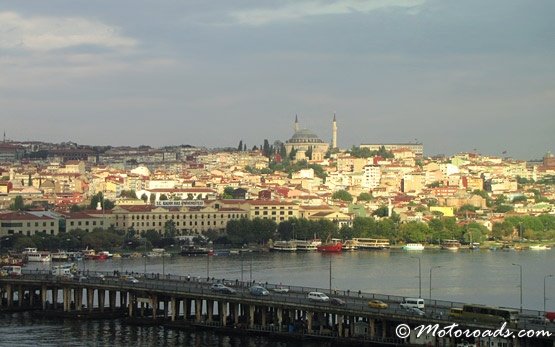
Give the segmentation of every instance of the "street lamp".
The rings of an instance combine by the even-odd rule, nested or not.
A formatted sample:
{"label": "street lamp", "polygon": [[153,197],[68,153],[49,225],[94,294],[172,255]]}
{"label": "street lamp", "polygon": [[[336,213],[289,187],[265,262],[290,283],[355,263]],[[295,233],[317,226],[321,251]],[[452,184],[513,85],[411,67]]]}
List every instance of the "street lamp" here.
{"label": "street lamp", "polygon": [[412,257],[410,258],[418,259],[418,265],[419,271],[418,275],[419,279],[419,298],[422,298],[422,285],[421,268],[421,258],[419,257]]}
{"label": "street lamp", "polygon": [[144,275],[146,279],[146,275],[147,259],[147,251],[146,253],[147,245],[147,240],[145,236],[144,243]]}
{"label": "street lamp", "polygon": [[241,283],[245,282],[244,281],[244,275],[243,277],[244,272],[244,268],[243,264],[244,266],[243,259],[244,261],[243,256],[243,252],[240,252],[241,260]]}
{"label": "street lamp", "polygon": [[434,266],[430,267],[430,273],[429,282],[430,280],[429,287],[429,299],[431,305],[432,297],[432,270],[435,269],[441,268],[441,266]]}
{"label": "street lamp", "polygon": [[250,270],[249,276],[250,274],[249,280],[250,278],[250,282],[252,282],[252,272],[253,260],[253,256],[251,252],[250,263],[250,267],[249,272]]}
{"label": "street lamp", "polygon": [[331,296],[332,294],[332,254],[329,254],[329,290]]}
{"label": "street lamp", "polygon": [[543,308],[544,313],[546,310],[546,303],[547,299],[546,294],[546,279],[550,277],[554,277],[555,276],[551,274],[549,275],[544,276],[544,284],[543,291],[544,295]]}
{"label": "street lamp", "polygon": [[522,279],[523,275],[523,269],[521,264],[512,263],[513,266],[517,266],[519,267],[520,275],[520,286],[519,284],[520,292],[520,311],[522,314],[523,306],[523,283]]}

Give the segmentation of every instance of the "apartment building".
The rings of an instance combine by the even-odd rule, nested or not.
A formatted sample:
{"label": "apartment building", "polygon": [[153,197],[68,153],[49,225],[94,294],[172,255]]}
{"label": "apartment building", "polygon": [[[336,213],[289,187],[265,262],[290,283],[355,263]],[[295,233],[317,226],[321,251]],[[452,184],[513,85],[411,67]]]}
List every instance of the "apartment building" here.
{"label": "apartment building", "polygon": [[19,234],[28,236],[40,233],[44,233],[52,235],[58,234],[59,230],[59,220],[49,215],[34,214],[29,212],[17,211],[19,212],[12,212],[0,213],[0,236]]}

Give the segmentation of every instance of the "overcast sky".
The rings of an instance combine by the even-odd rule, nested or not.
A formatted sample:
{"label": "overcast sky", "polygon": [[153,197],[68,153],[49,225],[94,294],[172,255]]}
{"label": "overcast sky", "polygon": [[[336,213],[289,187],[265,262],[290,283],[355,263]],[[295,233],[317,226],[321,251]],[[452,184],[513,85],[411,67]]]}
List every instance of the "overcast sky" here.
{"label": "overcast sky", "polygon": [[311,129],[325,141],[330,141],[332,113],[337,112],[339,146],[344,148],[363,143],[422,141],[427,155],[476,150],[481,153],[499,155],[503,152],[520,159],[538,158],[555,149],[555,2],[551,0],[518,1],[508,0],[347,0],[217,1],[195,0],[156,1],[150,0],[107,1],[4,1],[0,8],[0,125],[13,140],[73,141],[84,144],[137,145],[193,144],[211,147],[236,146],[241,139],[250,147],[261,144],[264,139],[284,141],[291,137],[294,117],[298,113],[301,126]]}

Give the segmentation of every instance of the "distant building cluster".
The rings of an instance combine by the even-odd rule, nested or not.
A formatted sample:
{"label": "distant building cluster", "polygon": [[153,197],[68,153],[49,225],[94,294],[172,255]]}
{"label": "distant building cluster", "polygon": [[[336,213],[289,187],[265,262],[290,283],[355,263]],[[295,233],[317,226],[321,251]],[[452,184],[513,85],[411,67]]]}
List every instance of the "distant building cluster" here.
{"label": "distant building cluster", "polygon": [[[327,219],[341,226],[351,226],[356,216],[369,216],[381,207],[390,206],[403,222],[416,221],[427,222],[439,215],[469,219],[468,210],[464,216],[456,213],[462,206],[473,206],[470,218],[488,228],[508,215],[554,213],[555,184],[543,184],[542,180],[555,177],[555,159],[551,153],[546,154],[543,162],[533,163],[471,153],[461,153],[448,158],[425,158],[422,143],[368,143],[359,146],[376,152],[384,149],[391,154],[388,158],[379,156],[359,157],[337,147],[337,122],[333,117],[331,143],[325,142],[309,130],[300,128],[296,118],[293,136],[283,144],[290,163],[304,160],[321,168],[320,175],[309,165],[290,174],[271,170],[272,157],[265,156],[260,150],[244,151],[222,151],[186,146],[158,148],[142,147],[99,147],[81,146],[74,143],[52,144],[37,142],[0,142],[0,236],[17,234],[32,235],[39,233],[55,234],[77,229],[89,231],[111,227],[118,229],[144,231],[152,229],[162,233],[168,221],[172,221],[179,235],[212,232],[223,233],[229,220],[260,218],[273,220],[278,223],[294,218]],[[116,204],[111,210],[89,205],[92,198],[99,193]],[[502,197],[509,207],[503,212],[493,210],[487,202]],[[345,191],[352,197],[352,201],[333,198],[337,191]],[[26,209],[14,209],[17,196]]]}

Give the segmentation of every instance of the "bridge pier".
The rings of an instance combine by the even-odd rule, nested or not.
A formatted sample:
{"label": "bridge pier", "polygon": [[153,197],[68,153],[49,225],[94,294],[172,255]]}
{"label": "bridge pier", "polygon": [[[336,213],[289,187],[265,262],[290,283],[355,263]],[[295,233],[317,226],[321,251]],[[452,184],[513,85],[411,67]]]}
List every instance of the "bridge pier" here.
{"label": "bridge pier", "polygon": [[275,310],[276,316],[275,320],[276,319],[278,330],[281,331],[282,321],[283,321],[282,316],[283,316],[283,312],[282,308],[278,308]]}
{"label": "bridge pier", "polygon": [[234,326],[237,326],[239,322],[239,314],[240,316],[239,308],[239,304],[237,303],[233,303],[233,322]]}
{"label": "bridge pier", "polygon": [[371,338],[373,338],[375,335],[375,320],[373,318],[369,317],[368,318],[368,333]]}
{"label": "bridge pier", "polygon": [[[129,298],[128,311],[128,315],[129,317],[133,317],[134,315],[134,306],[136,299],[132,293],[129,293]],[[122,302],[125,302],[125,300],[122,300]]]}
{"label": "bridge pier", "polygon": [[92,311],[93,310],[94,294],[94,289],[92,288],[88,288],[86,289],[87,293],[87,309],[88,311]]}
{"label": "bridge pier", "polygon": [[151,301],[153,321],[157,319],[158,310],[159,306],[158,296],[157,295],[153,295],[152,297],[151,295]]}
{"label": "bridge pier", "polygon": [[197,322],[197,323],[201,322],[202,305],[202,301],[197,298],[196,300],[195,298],[195,322]]}
{"label": "bridge pier", "polygon": [[227,321],[228,303],[224,301],[223,301],[219,304],[221,304],[221,308],[219,308],[220,323],[222,326],[226,326]]}
{"label": "bridge pier", "polygon": [[116,309],[116,292],[112,290],[111,289],[108,293],[109,301],[109,307],[112,311]]}
{"label": "bridge pier", "polygon": [[98,301],[98,305],[100,309],[100,312],[104,312],[105,302],[105,298],[106,294],[104,289],[98,289],[97,291]]}
{"label": "bridge pier", "polygon": [[206,318],[207,323],[208,322],[212,322],[213,317],[214,301],[212,300],[206,300],[207,320]]}
{"label": "bridge pier", "polygon": [[254,328],[254,321],[255,309],[255,305],[248,305],[248,326],[250,329]]}
{"label": "bridge pier", "polygon": [[183,304],[184,318],[186,321],[190,320],[192,307],[192,299],[188,299],[188,298],[183,301]]}
{"label": "bridge pier", "polygon": [[176,310],[177,308],[176,299],[175,297],[171,297],[171,316],[171,321],[174,322],[176,318]]}
{"label": "bridge pier", "polygon": [[262,306],[260,307],[261,319],[261,323],[260,321],[261,326],[265,327],[266,325],[266,320],[267,308],[266,306]]}

